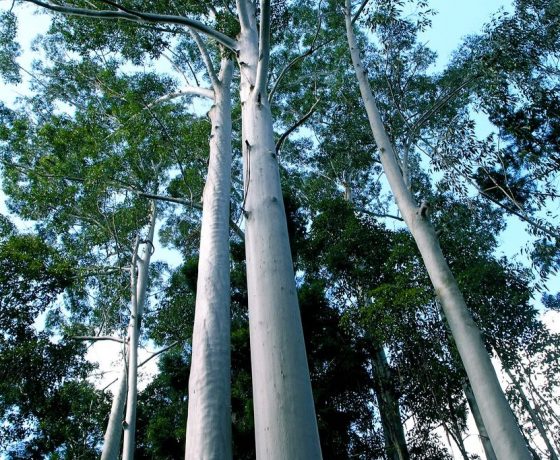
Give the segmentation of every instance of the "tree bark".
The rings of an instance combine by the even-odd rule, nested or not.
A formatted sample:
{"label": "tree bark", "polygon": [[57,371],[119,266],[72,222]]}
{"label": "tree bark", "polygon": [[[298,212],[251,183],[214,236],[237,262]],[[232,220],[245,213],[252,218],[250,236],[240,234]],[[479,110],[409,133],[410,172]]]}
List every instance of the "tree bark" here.
{"label": "tree bark", "polygon": [[[127,377],[128,385],[125,419],[124,423],[123,460],[133,460],[135,451],[135,435],[137,400],[137,378],[139,334],[144,307],[149,273],[149,264],[152,253],[156,219],[156,206],[152,200],[149,230],[146,238],[135,250],[137,255],[142,249],[142,256],[133,258],[137,261],[131,265],[131,286],[132,290],[131,311],[128,329],[128,373]],[[139,268],[136,270],[136,263]]]}
{"label": "tree bark", "polygon": [[373,368],[376,382],[376,386],[375,390],[377,397],[385,441],[385,448],[387,456],[389,460],[409,460],[409,455],[400,414],[398,399],[395,393],[391,372],[387,362],[386,354],[382,347],[374,351],[373,362]]}
{"label": "tree bark", "polygon": [[[295,283],[273,134],[272,118],[266,90],[266,64],[268,57],[266,27],[261,32],[260,51],[254,1],[238,0],[241,28],[239,37],[240,97],[242,108],[242,134],[244,165],[244,202],[247,279],[256,447],[256,458],[260,460],[313,460],[322,458]],[[262,2],[261,11],[266,12],[266,2]],[[267,26],[265,16],[261,21],[261,26]]]}
{"label": "tree bark", "polygon": [[229,59],[223,57],[218,81],[214,82],[214,103],[209,112],[211,127],[208,172],[203,195],[203,205],[194,326],[192,341],[192,353],[189,386],[188,416],[186,433],[185,456],[186,460],[227,460],[232,458],[231,420],[230,317],[229,211],[230,205],[232,149],[231,98],[230,89],[233,65]]}
{"label": "tree bark", "polygon": [[381,163],[398,207],[415,240],[437,295],[440,300],[471,384],[496,454],[500,460],[529,459],[530,455],[512,412],[502,391],[494,369],[481,338],[480,333],[467,308],[461,293],[442,253],[437,236],[428,219],[428,208],[424,205],[418,207],[406,186],[396,159],[394,148],[387,135],[379,113],[360,57],[356,39],[351,21],[351,1],[346,0],[345,20],[351,57],[372,131],[379,150]]}
{"label": "tree bark", "polygon": [[125,359],[118,382],[118,387],[113,396],[113,400],[108,423],[104,436],[104,441],[101,460],[118,460],[123,429],[123,415],[126,397],[127,379],[127,368]]}

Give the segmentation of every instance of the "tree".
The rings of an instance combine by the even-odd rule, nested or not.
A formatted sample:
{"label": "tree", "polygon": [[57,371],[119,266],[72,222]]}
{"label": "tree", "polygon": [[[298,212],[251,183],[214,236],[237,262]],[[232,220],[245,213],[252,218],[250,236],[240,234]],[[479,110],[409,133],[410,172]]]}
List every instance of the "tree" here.
{"label": "tree", "polygon": [[445,260],[435,232],[428,219],[429,205],[425,203],[420,207],[415,204],[414,199],[407,187],[397,161],[395,150],[385,130],[361,62],[352,23],[351,3],[346,0],[345,19],[350,51],[372,130],[380,153],[380,157],[386,176],[404,220],[414,237],[430,275],[435,291],[440,299],[453,335],[477,399],[480,403],[483,418],[498,457],[529,458],[529,454],[514,417],[502,391],[489,357],[485,349],[476,326],[469,313],[461,293]]}

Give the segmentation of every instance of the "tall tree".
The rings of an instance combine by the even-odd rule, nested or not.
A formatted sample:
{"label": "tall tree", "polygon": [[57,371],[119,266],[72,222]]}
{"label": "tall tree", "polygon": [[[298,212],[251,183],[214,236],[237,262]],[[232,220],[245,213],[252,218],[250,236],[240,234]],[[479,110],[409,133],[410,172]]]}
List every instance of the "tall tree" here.
{"label": "tall tree", "polygon": [[529,453],[512,412],[502,391],[494,369],[480,336],[478,329],[467,308],[461,293],[442,253],[435,231],[429,221],[429,211],[427,202],[418,207],[408,188],[398,165],[395,150],[386,132],[359,55],[358,46],[353,28],[351,2],[346,0],[345,13],[345,21],[351,56],[370,123],[380,154],[380,158],[388,181],[402,215],[417,244],[437,294],[440,299],[476,397],[480,404],[483,418],[498,457],[528,459]]}

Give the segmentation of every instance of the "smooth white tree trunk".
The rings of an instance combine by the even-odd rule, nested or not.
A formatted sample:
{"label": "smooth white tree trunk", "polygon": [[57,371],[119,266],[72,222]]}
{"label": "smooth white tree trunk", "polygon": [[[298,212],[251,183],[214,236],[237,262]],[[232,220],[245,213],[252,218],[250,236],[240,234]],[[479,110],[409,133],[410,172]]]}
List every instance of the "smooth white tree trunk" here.
{"label": "smooth white tree trunk", "polygon": [[185,454],[186,460],[227,460],[232,458],[231,418],[230,319],[229,227],[232,153],[231,98],[230,89],[233,66],[231,60],[223,58],[219,77],[214,86],[214,104],[210,110],[211,132],[208,171],[203,197],[203,206],[195,313],[192,347]]}
{"label": "smooth white tree trunk", "polygon": [[113,396],[113,400],[108,423],[104,436],[104,441],[101,460],[118,460],[120,451],[120,445],[122,437],[123,427],[123,415],[127,391],[127,369],[125,360],[122,367],[118,382],[118,386]]}
{"label": "smooth white tree trunk", "polygon": [[239,60],[241,84],[242,124],[245,200],[244,206],[247,277],[256,449],[256,459],[261,460],[312,460],[322,458],[295,283],[273,133],[272,119],[265,86],[258,83],[257,70],[260,59],[266,59],[267,51],[259,50],[259,41],[253,1],[240,0],[237,5],[241,7],[241,32],[239,36]]}
{"label": "smooth white tree trunk", "polygon": [[131,281],[132,289],[131,310],[128,331],[128,361],[126,414],[124,423],[123,460],[133,460],[135,451],[135,435],[137,400],[137,378],[139,334],[144,307],[149,274],[150,259],[153,252],[153,245],[156,217],[156,209],[153,201],[147,237],[141,243],[136,250],[143,253],[136,258],[136,264],[131,265]]}
{"label": "smooth white tree trunk", "polygon": [[351,20],[351,1],[346,0],[345,18],[347,33],[351,56],[372,131],[379,150],[381,163],[396,202],[406,224],[413,235],[437,295],[441,302],[446,317],[468,376],[496,455],[501,460],[526,460],[531,458],[525,442],[520,432],[515,418],[501,388],[489,356],[482,341],[480,333],[469,312],[462,295],[442,253],[437,236],[428,218],[427,210],[424,206],[418,207],[406,186],[396,159],[396,154],[385,130],[367,78],[366,72],[362,64]]}

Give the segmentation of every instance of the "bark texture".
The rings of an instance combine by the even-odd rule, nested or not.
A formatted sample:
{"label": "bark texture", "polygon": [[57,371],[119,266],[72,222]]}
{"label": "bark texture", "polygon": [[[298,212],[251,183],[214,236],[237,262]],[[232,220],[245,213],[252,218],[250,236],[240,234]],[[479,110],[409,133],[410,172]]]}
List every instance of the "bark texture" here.
{"label": "bark texture", "polygon": [[185,453],[185,460],[227,460],[232,458],[231,435],[230,314],[229,215],[231,180],[232,135],[231,118],[231,98],[230,89],[232,74],[232,62],[228,59],[223,59],[218,81],[214,82],[214,104],[210,110],[211,131],[208,173],[203,195],[203,206],[195,315],[192,342],[192,357],[189,381],[189,395]]}
{"label": "bark texture", "polygon": [[[293,270],[278,165],[276,158],[271,113],[265,86],[259,78],[265,76],[268,51],[266,47],[267,40],[261,36],[261,42],[266,49],[260,49],[253,1],[238,0],[242,28],[239,37],[239,61],[241,82],[242,130],[244,163],[245,211],[245,235],[251,354],[256,446],[256,459],[261,460],[313,460],[321,458],[321,451]],[[262,11],[266,11],[266,5],[261,5]]]}
{"label": "bark texture", "polygon": [[496,454],[499,460],[530,459],[529,451],[517,425],[516,420],[504,396],[489,356],[480,337],[480,333],[467,308],[462,295],[442,253],[437,236],[428,218],[429,208],[424,205],[418,207],[407,188],[397,161],[394,149],[385,130],[360,57],[356,39],[351,20],[351,1],[346,0],[345,20],[351,56],[372,131],[379,150],[381,163],[398,207],[406,224],[415,240],[437,295],[440,300],[469,379]]}

